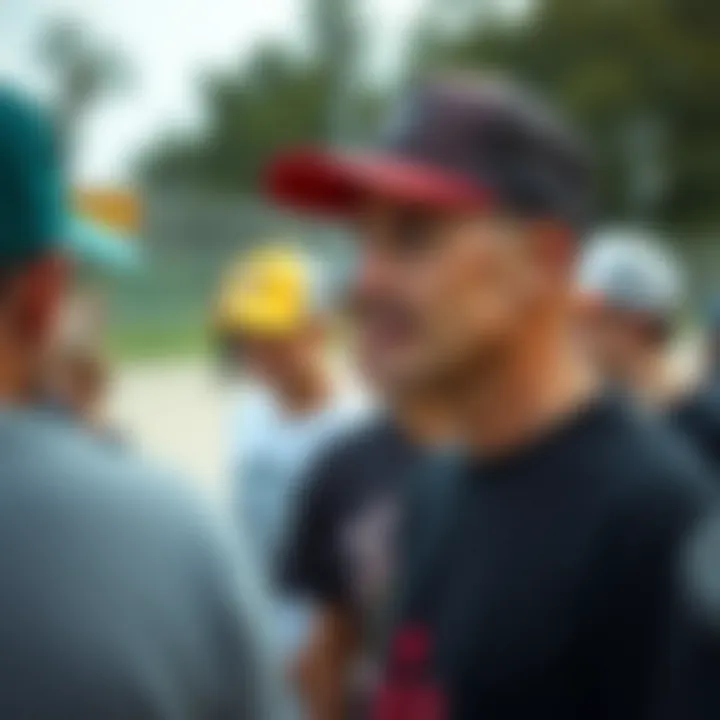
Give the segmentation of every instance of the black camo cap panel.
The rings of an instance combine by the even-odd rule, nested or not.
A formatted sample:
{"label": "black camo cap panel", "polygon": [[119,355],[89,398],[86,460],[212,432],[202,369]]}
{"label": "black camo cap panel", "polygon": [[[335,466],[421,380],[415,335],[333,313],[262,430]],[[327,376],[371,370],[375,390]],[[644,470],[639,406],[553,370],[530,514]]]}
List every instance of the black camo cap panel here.
{"label": "black camo cap panel", "polygon": [[500,205],[524,216],[557,218],[582,233],[591,228],[593,213],[593,197],[589,157],[583,145],[573,133],[539,101],[515,86],[494,79],[481,81],[435,81],[414,88],[400,101],[380,138],[380,149],[397,157],[461,175],[494,195]]}

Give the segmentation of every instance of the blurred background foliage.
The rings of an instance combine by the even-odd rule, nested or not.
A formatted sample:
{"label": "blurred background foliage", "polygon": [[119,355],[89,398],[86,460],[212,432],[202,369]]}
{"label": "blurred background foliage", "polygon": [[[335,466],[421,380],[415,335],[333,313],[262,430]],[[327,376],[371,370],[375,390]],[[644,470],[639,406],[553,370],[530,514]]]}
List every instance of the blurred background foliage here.
{"label": "blurred background foliage", "polygon": [[[570,115],[595,148],[603,216],[613,219],[642,219],[676,227],[708,227],[718,223],[720,182],[720,3],[690,0],[535,0],[524,14],[510,17],[494,10],[495,3],[448,2],[432,4],[418,27],[408,62],[414,69],[500,69],[545,93]],[[147,181],[179,181],[231,191],[254,192],[262,165],[277,147],[298,142],[318,142],[338,135],[361,140],[376,121],[386,98],[395,90],[380,81],[355,82],[352,95],[339,82],[338,76],[353,79],[347,66],[368,28],[352,26],[349,0],[313,1],[313,9],[321,19],[312,53],[302,56],[280,46],[264,47],[244,69],[207,76],[202,87],[208,119],[204,132],[197,137],[162,141],[142,160],[141,175]],[[345,95],[345,133],[332,133],[332,106],[340,89]],[[440,17],[448,18],[454,9],[453,21],[439,22]]]}
{"label": "blurred background foliage", "polygon": [[[493,70],[512,76],[547,96],[572,119],[592,147],[597,168],[600,218],[607,222],[642,222],[667,230],[681,243],[699,289],[698,297],[718,283],[714,270],[720,259],[713,240],[720,224],[720,3],[712,0],[525,0],[524,7],[508,12],[509,0],[426,0],[404,42],[400,69],[391,75],[374,72],[367,61],[369,43],[379,38],[379,28],[362,15],[363,0],[296,0],[305,5],[307,42],[303,46],[274,44],[257,47],[249,61],[220,71],[197,73],[204,121],[193,134],[163,134],[138,153],[135,190],[145,208],[140,235],[150,263],[145,275],[111,287],[116,347],[132,354],[164,354],[201,346],[211,324],[213,291],[226,262],[251,245],[285,234],[313,246],[323,236],[323,258],[341,268],[344,251],[331,251],[326,229],[302,223],[265,204],[257,191],[263,166],[279,147],[301,143],[361,144],[370,140],[389,103],[414,76],[436,71]],[[71,22],[58,21],[44,33],[40,53],[55,84],[55,101],[68,154],[82,141],[82,120],[99,97],[130,87],[135,81],[131,60]]]}
{"label": "blurred background foliage", "polygon": [[53,100],[60,141],[64,153],[70,160],[77,149],[77,144],[81,142],[80,133],[84,119],[98,101],[106,94],[126,89],[134,82],[130,61],[120,53],[90,35],[82,24],[71,18],[56,18],[44,30],[37,48],[38,57],[51,77],[54,90]]}

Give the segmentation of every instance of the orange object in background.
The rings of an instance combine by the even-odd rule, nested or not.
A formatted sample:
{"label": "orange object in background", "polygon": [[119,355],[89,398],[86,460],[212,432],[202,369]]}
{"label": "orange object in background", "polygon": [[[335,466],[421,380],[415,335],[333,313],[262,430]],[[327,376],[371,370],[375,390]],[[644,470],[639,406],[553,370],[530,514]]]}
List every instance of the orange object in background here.
{"label": "orange object in background", "polygon": [[114,188],[84,188],[73,191],[73,204],[76,214],[89,221],[117,231],[134,233],[139,229],[142,218],[142,207],[139,198],[129,190]]}

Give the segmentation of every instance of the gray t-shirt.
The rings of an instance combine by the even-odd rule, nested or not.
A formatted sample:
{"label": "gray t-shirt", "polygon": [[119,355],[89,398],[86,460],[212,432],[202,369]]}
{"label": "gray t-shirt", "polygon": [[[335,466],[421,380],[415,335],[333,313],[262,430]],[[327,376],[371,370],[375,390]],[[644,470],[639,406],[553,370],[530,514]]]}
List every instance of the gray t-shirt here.
{"label": "gray t-shirt", "polygon": [[236,541],[213,512],[182,483],[163,477],[131,457],[43,414],[5,409],[0,411],[0,715],[3,719],[194,720],[264,719],[274,717],[268,701],[271,689],[261,633],[259,592],[239,555]]}

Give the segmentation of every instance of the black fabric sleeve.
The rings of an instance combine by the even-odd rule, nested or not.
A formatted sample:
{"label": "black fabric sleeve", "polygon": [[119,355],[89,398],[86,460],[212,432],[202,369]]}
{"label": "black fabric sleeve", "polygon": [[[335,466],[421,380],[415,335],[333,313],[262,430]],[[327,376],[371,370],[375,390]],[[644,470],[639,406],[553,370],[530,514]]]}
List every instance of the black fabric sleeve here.
{"label": "black fabric sleeve", "polygon": [[661,599],[654,669],[646,716],[651,720],[672,720],[679,718],[690,720],[709,720],[720,717],[720,514],[714,509],[703,514],[688,530],[668,566],[666,593]]}
{"label": "black fabric sleeve", "polygon": [[[689,548],[696,544],[696,536],[717,503],[716,487],[695,456],[682,444],[666,466],[643,471],[629,482],[614,485],[593,543],[598,553],[585,565],[588,584],[576,597],[580,631],[572,638],[576,648],[573,672],[585,704],[583,718],[631,718],[639,720],[707,720],[720,717],[717,654],[718,633],[698,611],[698,573],[689,573]],[[706,563],[703,583],[711,581],[706,569],[713,563]],[[720,570],[720,555],[716,555],[715,566]],[[718,616],[720,628],[720,598]]]}
{"label": "black fabric sleeve", "polygon": [[717,388],[702,388],[691,398],[677,407],[670,418],[676,429],[680,431],[703,457],[708,462],[717,482],[717,475],[720,470],[720,393]]}
{"label": "black fabric sleeve", "polygon": [[[697,555],[697,546],[707,544],[702,531],[717,501],[710,478],[690,473],[685,477],[653,479],[654,488],[633,498],[616,528],[611,563],[613,569],[605,578],[607,585],[597,590],[609,592],[607,623],[593,629],[602,649],[602,668],[597,668],[593,682],[605,683],[611,691],[608,711],[620,717],[636,717],[642,720],[706,720],[720,717],[720,670],[718,650],[720,637],[720,596],[717,600],[717,624],[709,620],[713,613],[701,612],[700,589],[719,582],[720,555],[715,555],[714,571],[707,561],[699,576],[693,555]],[[720,540],[715,549],[720,551]]]}
{"label": "black fabric sleeve", "polygon": [[316,462],[305,480],[300,486],[304,488],[298,500],[295,516],[291,524],[281,559],[281,586],[289,593],[307,596],[314,601],[325,604],[342,605],[348,602],[349,598],[341,544],[342,509],[340,503],[343,488],[347,480],[349,462],[343,444],[334,447]]}

